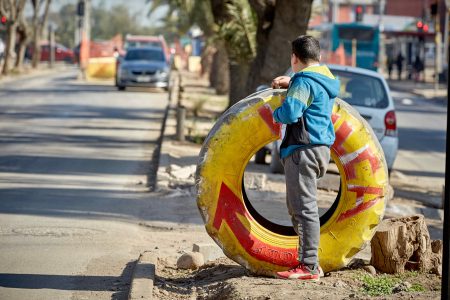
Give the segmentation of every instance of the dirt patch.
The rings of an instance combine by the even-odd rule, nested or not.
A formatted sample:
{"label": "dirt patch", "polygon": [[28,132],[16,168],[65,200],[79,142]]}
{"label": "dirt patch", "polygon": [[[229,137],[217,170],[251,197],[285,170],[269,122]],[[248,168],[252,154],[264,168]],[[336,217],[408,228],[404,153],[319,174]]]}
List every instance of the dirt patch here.
{"label": "dirt patch", "polygon": [[176,258],[167,258],[158,260],[157,276],[154,289],[154,295],[161,299],[246,299],[325,299],[440,299],[440,287],[441,279],[437,275],[414,272],[409,272],[399,275],[380,274],[372,276],[361,268],[346,269],[329,273],[318,282],[304,282],[296,280],[285,280],[274,278],[252,276],[245,268],[226,258],[221,258],[194,271],[176,269]]}

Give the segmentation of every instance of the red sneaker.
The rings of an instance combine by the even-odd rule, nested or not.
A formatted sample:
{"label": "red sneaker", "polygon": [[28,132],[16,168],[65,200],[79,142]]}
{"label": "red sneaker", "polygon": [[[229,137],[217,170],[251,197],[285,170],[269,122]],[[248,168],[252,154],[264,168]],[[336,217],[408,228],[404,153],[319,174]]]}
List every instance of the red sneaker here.
{"label": "red sneaker", "polygon": [[307,266],[303,264],[299,264],[298,266],[292,269],[285,271],[276,273],[279,278],[288,279],[295,279],[306,280],[319,281],[320,277],[323,277],[323,272],[319,265],[316,269],[311,269]]}

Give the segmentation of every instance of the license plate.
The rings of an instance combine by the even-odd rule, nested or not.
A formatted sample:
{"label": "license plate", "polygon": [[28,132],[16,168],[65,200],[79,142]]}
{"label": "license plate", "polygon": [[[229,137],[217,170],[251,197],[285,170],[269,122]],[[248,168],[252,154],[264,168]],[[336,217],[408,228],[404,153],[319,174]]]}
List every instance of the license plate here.
{"label": "license plate", "polygon": [[137,76],[136,79],[137,82],[149,82],[151,78],[150,76]]}

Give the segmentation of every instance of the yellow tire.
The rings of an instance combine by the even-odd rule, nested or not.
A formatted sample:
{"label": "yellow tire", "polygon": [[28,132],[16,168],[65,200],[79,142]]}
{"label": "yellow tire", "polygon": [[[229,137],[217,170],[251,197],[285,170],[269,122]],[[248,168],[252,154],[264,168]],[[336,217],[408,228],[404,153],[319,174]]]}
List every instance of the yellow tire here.
{"label": "yellow tire", "polygon": [[[271,112],[281,104],[285,96],[285,91],[277,90],[266,90],[254,94],[234,105],[222,115],[210,132],[203,145],[197,170],[197,204],[204,221],[207,232],[223,250],[227,256],[256,274],[273,275],[275,271],[285,270],[297,264],[298,238],[292,228],[272,223],[258,214],[246,197],[243,187],[243,175],[247,164],[257,150],[280,137],[280,125],[274,122]],[[331,155],[339,170],[341,179],[341,189],[333,205],[321,218],[321,232],[319,250],[320,264],[325,272],[342,268],[371,240],[377,226],[383,217],[387,199],[388,183],[387,167],[382,149],[371,128],[355,109],[340,99],[336,99],[332,117],[337,140],[331,148]]]}

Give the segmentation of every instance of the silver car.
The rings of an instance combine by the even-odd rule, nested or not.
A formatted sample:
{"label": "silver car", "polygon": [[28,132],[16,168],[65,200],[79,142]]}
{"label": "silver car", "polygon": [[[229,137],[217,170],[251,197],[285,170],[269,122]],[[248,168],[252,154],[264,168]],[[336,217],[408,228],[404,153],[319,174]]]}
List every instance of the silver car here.
{"label": "silver car", "polygon": [[169,86],[169,80],[170,66],[169,66],[162,49],[158,47],[146,47],[144,48],[129,48],[125,56],[120,60],[116,80],[116,85],[119,90],[123,90],[129,86],[133,86],[154,87],[163,88],[167,90]]}
{"label": "silver car", "polygon": [[[327,65],[334,75],[339,78],[341,86],[338,97],[342,99],[354,107],[367,121],[371,126],[383,149],[385,156],[389,172],[392,170],[398,150],[398,133],[396,123],[396,117],[393,99],[392,99],[389,88],[384,78],[378,73],[367,69],[336,65]],[[279,142],[260,150],[256,155],[255,160],[256,163],[263,163],[265,154],[269,151],[273,154],[270,168],[272,172],[282,172],[282,167],[279,161],[278,149],[280,142]],[[258,91],[268,87],[266,86],[259,86]],[[292,76],[292,73],[289,69],[285,74]]]}
{"label": "silver car", "polygon": [[357,109],[357,110],[366,120],[371,126],[383,149],[389,171],[392,170],[398,149],[398,135],[394,103],[388,86],[383,76],[376,72],[370,70],[345,66],[331,65],[329,67],[332,73],[340,79],[341,87],[339,97]]}

